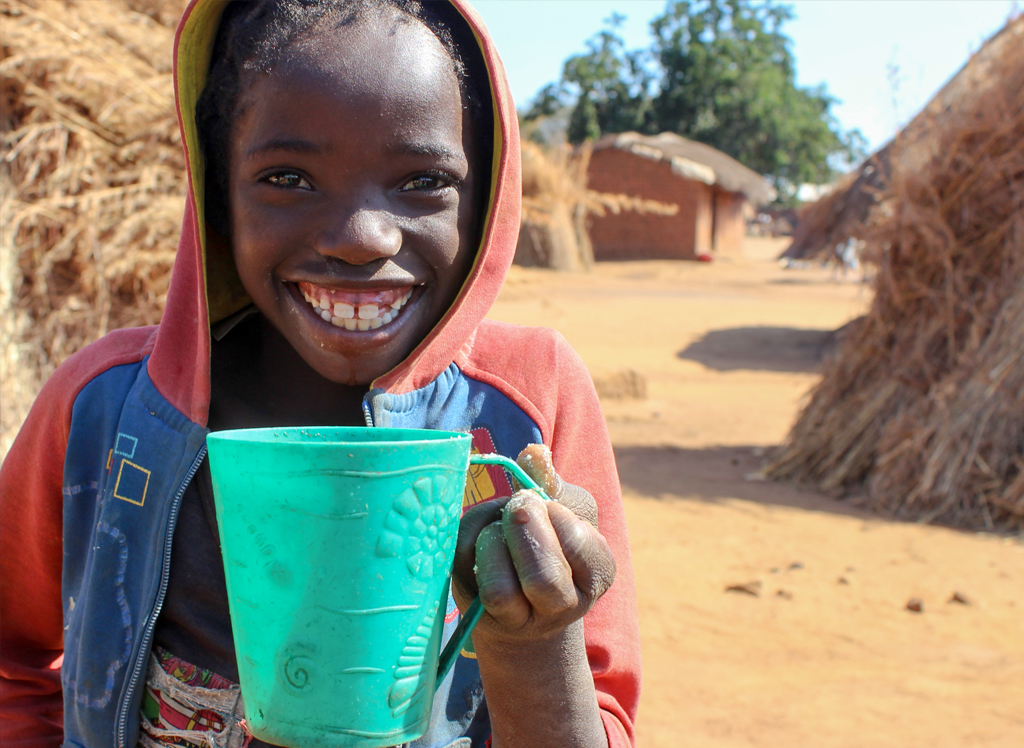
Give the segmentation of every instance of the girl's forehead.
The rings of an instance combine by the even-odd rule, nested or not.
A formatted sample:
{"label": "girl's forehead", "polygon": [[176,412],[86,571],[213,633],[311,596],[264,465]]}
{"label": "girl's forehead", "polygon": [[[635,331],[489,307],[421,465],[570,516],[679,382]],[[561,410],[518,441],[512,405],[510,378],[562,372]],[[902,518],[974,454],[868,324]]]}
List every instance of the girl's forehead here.
{"label": "girl's forehead", "polygon": [[468,143],[475,141],[450,56],[432,32],[418,21],[396,24],[371,18],[357,23],[325,27],[302,44],[295,44],[269,73],[257,75],[246,87],[235,133],[248,141],[244,150],[296,137],[325,151],[350,149],[357,141],[372,150],[400,150],[414,147],[438,153],[458,154],[458,162],[473,158]]}
{"label": "girl's forehead", "polygon": [[283,72],[303,71],[383,88],[401,81],[424,85],[451,85],[458,88],[458,80],[450,55],[437,37],[422,22],[394,9],[380,10],[344,24],[326,21],[316,25],[284,51],[278,68]]}
{"label": "girl's forehead", "polygon": [[[436,118],[438,109],[447,110],[461,122],[463,109],[462,94],[451,57],[431,31],[413,17],[396,24],[393,19],[376,14],[345,25],[319,25],[289,47],[267,73],[255,73],[243,87],[240,114],[264,102],[269,90],[286,91],[294,87],[309,95],[340,97],[358,97],[360,102],[379,101],[381,118],[400,110],[407,118],[418,111]],[[359,108],[365,115],[366,107]]]}

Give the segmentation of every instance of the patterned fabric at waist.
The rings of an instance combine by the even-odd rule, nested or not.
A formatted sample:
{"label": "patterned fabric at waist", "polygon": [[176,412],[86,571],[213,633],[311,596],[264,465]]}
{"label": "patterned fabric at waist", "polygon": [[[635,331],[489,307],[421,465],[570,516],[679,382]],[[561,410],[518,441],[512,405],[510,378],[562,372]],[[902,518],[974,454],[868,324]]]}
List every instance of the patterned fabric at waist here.
{"label": "patterned fabric at waist", "polygon": [[209,671],[192,665],[157,647],[150,657],[141,717],[140,748],[164,748],[171,745],[177,748],[245,748],[252,739],[245,729],[240,691],[239,686]]}

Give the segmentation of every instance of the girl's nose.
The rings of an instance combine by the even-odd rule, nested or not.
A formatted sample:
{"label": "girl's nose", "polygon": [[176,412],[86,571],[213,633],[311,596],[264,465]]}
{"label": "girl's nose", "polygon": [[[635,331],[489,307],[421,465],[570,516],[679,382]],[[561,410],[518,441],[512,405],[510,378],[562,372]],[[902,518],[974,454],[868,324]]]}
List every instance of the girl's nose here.
{"label": "girl's nose", "polygon": [[345,219],[334,222],[320,231],[315,241],[315,248],[320,254],[337,258],[354,265],[362,265],[381,258],[392,257],[401,249],[402,233],[393,216],[383,210],[359,209],[349,214]]}

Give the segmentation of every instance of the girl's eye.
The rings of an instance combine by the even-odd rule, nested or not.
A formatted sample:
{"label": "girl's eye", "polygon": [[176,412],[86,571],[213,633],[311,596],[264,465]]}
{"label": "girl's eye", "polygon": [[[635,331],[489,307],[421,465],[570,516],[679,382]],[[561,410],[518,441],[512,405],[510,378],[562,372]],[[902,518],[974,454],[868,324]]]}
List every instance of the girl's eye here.
{"label": "girl's eye", "polygon": [[264,176],[264,181],[276,187],[284,188],[312,190],[312,187],[306,179],[294,172],[281,172]]}
{"label": "girl's eye", "polygon": [[401,191],[435,191],[450,185],[450,182],[437,175],[424,174],[411,178],[401,189]]}

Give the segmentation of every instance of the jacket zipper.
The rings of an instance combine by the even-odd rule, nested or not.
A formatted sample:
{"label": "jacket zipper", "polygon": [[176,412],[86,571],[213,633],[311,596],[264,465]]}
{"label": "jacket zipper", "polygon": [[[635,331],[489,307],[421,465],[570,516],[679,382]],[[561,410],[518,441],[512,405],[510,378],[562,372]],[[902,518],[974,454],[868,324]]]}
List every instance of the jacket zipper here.
{"label": "jacket zipper", "polygon": [[373,427],[372,408],[371,402],[372,390],[364,398],[362,404],[363,413],[366,426],[371,428]]}
{"label": "jacket zipper", "polygon": [[164,545],[161,574],[155,605],[144,630],[140,650],[133,667],[127,690],[121,705],[121,710],[117,725],[117,747],[126,748],[126,729],[130,705],[133,693],[137,686],[156,623],[163,604],[169,582],[169,572],[173,533],[181,501],[187,486],[198,470],[206,454],[207,449],[204,442],[172,501],[169,522]]}

